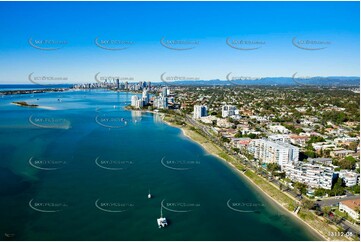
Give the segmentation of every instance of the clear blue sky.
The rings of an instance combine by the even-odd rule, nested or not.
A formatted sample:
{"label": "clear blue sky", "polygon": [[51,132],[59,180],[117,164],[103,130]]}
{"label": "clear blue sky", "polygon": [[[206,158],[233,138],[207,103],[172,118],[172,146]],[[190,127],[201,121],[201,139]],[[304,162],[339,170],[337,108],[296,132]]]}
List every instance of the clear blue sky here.
{"label": "clear blue sky", "polygon": [[[155,2],[31,2],[0,2],[0,67],[0,83],[28,83],[28,75],[33,72],[37,75],[67,76],[71,82],[94,82],[94,75],[99,72],[103,75],[116,75],[128,77],[134,77],[136,81],[144,80],[158,82],[162,73],[166,72],[168,76],[189,76],[204,79],[224,79],[229,71],[239,76],[259,77],[272,76],[290,76],[296,72],[305,76],[359,76],[359,41],[360,29],[359,2]],[[96,37],[104,39],[135,41],[127,50],[111,51],[99,48],[93,43]],[[31,47],[28,42],[29,38],[68,41],[62,49],[51,51],[44,51]],[[159,43],[162,37],[171,40],[195,40],[200,42],[193,50],[177,51],[165,48]],[[260,49],[247,51],[230,48],[226,43],[227,38],[242,40],[264,41]],[[295,47],[291,42],[294,37],[301,40],[329,41],[325,49],[311,51]]]}

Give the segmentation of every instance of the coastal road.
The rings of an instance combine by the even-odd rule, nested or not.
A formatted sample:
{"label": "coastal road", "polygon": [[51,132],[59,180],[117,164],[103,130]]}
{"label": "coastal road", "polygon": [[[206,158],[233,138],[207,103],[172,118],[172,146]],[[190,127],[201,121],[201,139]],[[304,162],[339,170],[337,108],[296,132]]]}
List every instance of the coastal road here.
{"label": "coastal road", "polygon": [[[337,199],[333,198],[327,198],[317,202],[321,207],[326,206],[338,206],[339,202],[352,199],[360,199],[360,195],[348,195],[348,196],[341,198]],[[360,227],[357,225],[353,224],[347,220],[345,219],[341,219],[338,225],[342,227],[345,230],[353,233],[354,234],[360,234]]]}
{"label": "coastal road", "polygon": [[342,198],[336,199],[338,198],[327,198],[317,202],[321,207],[324,206],[338,206],[338,203],[342,201],[353,199],[360,199],[360,195],[353,195],[349,196],[349,195],[347,196]]}
{"label": "coastal road", "polygon": [[360,233],[360,229],[359,225],[352,224],[352,223],[347,220],[343,218],[341,219],[340,217],[338,224],[337,222],[338,226],[341,226],[344,230],[348,232],[352,232],[353,235],[359,235]]}
{"label": "coastal road", "polygon": [[[246,166],[247,168],[253,170],[255,173],[257,170],[267,176],[267,172],[263,169],[259,169],[255,163],[250,161],[244,156],[238,156],[234,154],[230,151],[217,139],[211,133],[208,129],[208,127],[198,122],[191,117],[186,114],[186,120],[195,127],[203,131],[204,134],[215,143],[220,146],[223,150]],[[352,196],[348,195],[347,197],[336,199],[338,198],[330,198],[322,200],[317,202],[320,206],[329,206],[337,204],[341,201],[358,198],[359,200],[360,195],[354,195]],[[360,233],[359,226],[355,225],[344,219],[339,219],[338,225],[346,231],[351,232],[355,235]],[[288,189],[283,191],[292,197],[299,201],[303,198],[297,194],[292,189]],[[269,182],[271,182],[278,187],[281,184],[287,187],[286,185],[275,179],[273,179]]]}
{"label": "coastal road", "polygon": [[[208,131],[208,127],[198,122],[191,117],[187,115],[186,116],[186,120],[194,126],[203,131],[204,134],[215,143],[219,146],[227,153],[231,156],[232,156],[237,160],[247,167],[247,169],[251,169],[255,172],[257,171],[257,167],[254,163],[250,161],[245,157],[241,157],[236,155],[231,152],[218,140]],[[289,190],[283,191],[293,197],[297,200],[299,200],[303,197],[298,196],[293,190],[287,189]],[[272,183],[279,187],[280,183],[281,182],[275,179],[272,179]],[[262,169],[258,169],[261,173],[265,173],[266,172]],[[281,185],[285,186],[284,184]]]}

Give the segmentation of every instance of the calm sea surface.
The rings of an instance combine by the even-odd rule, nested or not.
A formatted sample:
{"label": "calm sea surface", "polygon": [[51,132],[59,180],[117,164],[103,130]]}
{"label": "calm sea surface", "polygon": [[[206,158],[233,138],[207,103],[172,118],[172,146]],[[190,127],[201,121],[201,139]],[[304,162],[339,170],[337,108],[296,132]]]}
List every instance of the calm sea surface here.
{"label": "calm sea surface", "polygon": [[[131,94],[110,92],[103,90],[71,91],[60,93],[49,93],[0,97],[0,238],[5,240],[4,233],[15,234],[16,240],[312,240],[317,239],[310,231],[267,199],[222,161],[208,154],[197,144],[184,137],[179,129],[164,124],[157,115],[124,110],[124,106],[130,103]],[[160,217],[161,203],[163,214],[169,221],[169,226],[164,229],[158,229],[156,219]],[[39,108],[20,107],[10,103],[14,101],[25,101],[31,104],[39,104]],[[147,199],[149,189],[154,198]]]}

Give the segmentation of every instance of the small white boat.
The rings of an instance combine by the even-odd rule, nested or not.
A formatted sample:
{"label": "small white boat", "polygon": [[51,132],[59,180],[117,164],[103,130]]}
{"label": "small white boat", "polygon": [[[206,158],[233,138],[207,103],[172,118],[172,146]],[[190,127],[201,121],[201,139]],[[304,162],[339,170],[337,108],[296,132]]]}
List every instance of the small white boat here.
{"label": "small white boat", "polygon": [[161,217],[157,219],[157,223],[159,228],[163,228],[167,226],[168,225],[167,221],[165,217],[163,217],[162,210],[162,204],[161,207]]}

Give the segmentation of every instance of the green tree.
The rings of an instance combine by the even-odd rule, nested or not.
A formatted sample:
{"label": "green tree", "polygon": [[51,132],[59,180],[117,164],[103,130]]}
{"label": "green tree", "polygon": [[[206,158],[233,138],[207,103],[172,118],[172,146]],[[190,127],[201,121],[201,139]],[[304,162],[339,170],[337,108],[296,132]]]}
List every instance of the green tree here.
{"label": "green tree", "polygon": [[360,194],[360,185],[358,184],[349,188],[348,189],[354,194]]}
{"label": "green tree", "polygon": [[328,190],[328,194],[331,196],[337,196],[344,195],[346,193],[346,189],[343,187],[342,180],[341,178],[338,178],[336,183],[334,185],[331,190]]}
{"label": "green tree", "polygon": [[235,135],[234,137],[237,138],[241,138],[243,136],[241,131],[238,131]]}
{"label": "green tree", "polygon": [[356,163],[356,159],[351,156],[348,156],[343,159],[337,161],[337,160],[333,163],[338,166],[342,169],[352,169],[354,168]]}
{"label": "green tree", "polygon": [[312,201],[308,199],[304,199],[306,198],[302,199],[301,204],[302,207],[306,209],[312,209],[314,207],[315,203]]}
{"label": "green tree", "polygon": [[267,170],[271,172],[272,172],[280,170],[280,166],[276,163],[271,163],[267,164]]}
{"label": "green tree", "polygon": [[315,196],[322,197],[326,195],[327,193],[327,191],[325,189],[321,188],[317,188],[314,193]]}
{"label": "green tree", "polygon": [[324,142],[325,140],[323,137],[319,136],[311,136],[311,137],[307,143],[310,144],[320,142]]}
{"label": "green tree", "polygon": [[297,193],[306,194],[307,192],[307,185],[304,184],[299,182],[297,182],[294,184],[295,190]]}

